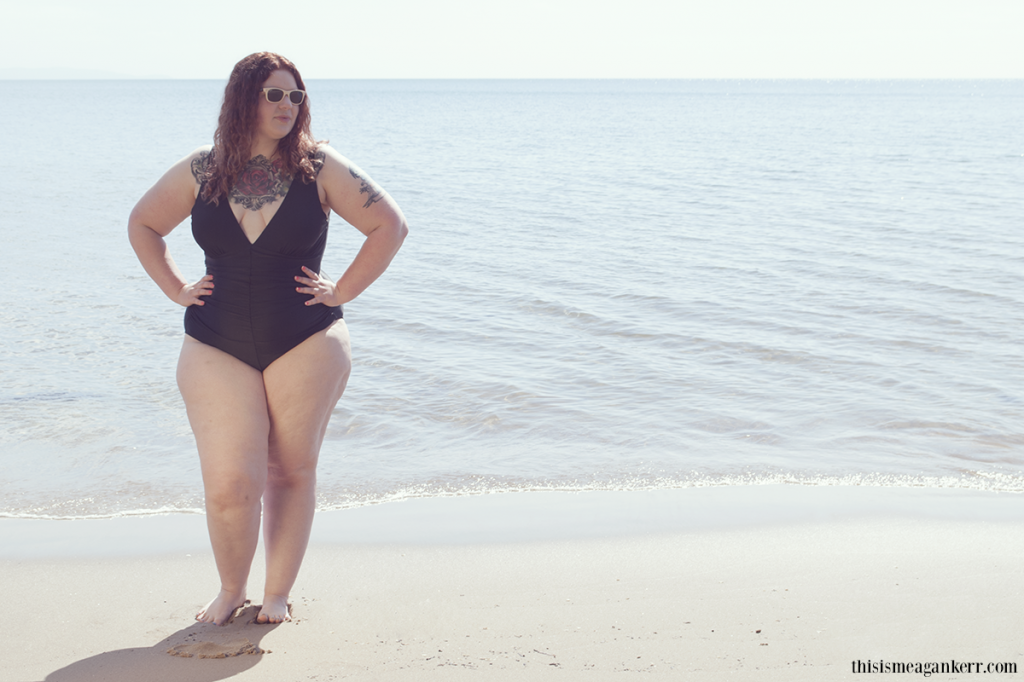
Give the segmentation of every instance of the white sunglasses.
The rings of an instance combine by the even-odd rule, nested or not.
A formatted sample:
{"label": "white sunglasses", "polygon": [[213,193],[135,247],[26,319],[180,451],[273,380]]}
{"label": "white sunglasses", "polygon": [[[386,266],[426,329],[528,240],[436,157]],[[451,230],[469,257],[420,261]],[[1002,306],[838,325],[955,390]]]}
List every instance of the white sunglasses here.
{"label": "white sunglasses", "polygon": [[274,87],[266,87],[261,89],[269,103],[278,103],[287,95],[291,103],[297,105],[303,103],[306,93],[302,90],[286,90]]}

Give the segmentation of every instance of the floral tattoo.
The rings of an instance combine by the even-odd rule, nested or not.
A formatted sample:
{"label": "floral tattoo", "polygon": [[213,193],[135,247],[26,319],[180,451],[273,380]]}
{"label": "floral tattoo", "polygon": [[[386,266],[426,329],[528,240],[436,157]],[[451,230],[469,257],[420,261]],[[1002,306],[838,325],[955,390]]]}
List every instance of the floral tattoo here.
{"label": "floral tattoo", "polygon": [[366,193],[368,196],[363,208],[367,208],[383,198],[383,190],[372,181],[350,166],[349,171],[353,178],[360,180],[361,184],[360,193]]}
{"label": "floral tattoo", "polygon": [[197,182],[201,183],[205,181],[208,167],[210,153],[207,151],[202,151],[194,158],[193,158],[190,165],[192,174]]}
{"label": "floral tattoo", "polygon": [[259,155],[249,161],[238,177],[234,188],[230,191],[229,200],[244,207],[248,210],[257,211],[267,204],[274,202],[279,197],[284,197],[287,193],[293,179],[283,171],[280,161],[276,160],[272,162],[262,155]]}

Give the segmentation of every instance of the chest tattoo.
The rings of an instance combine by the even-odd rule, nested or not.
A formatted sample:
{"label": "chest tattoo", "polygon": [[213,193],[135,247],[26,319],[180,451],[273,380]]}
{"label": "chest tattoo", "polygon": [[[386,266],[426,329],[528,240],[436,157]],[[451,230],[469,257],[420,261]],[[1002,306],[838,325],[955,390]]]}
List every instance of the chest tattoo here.
{"label": "chest tattoo", "polygon": [[266,205],[273,202],[279,197],[285,196],[293,179],[283,171],[279,160],[271,161],[262,155],[259,155],[249,161],[238,177],[234,188],[230,191],[229,200],[233,203],[238,204],[248,210],[257,211]]}

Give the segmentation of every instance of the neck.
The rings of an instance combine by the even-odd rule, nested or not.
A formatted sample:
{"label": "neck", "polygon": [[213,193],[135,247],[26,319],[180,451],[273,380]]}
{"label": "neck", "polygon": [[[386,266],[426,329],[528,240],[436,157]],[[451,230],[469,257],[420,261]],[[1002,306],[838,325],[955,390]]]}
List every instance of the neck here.
{"label": "neck", "polygon": [[271,160],[277,152],[278,148],[278,140],[259,140],[254,142],[250,149],[250,158],[254,158],[257,156],[261,155]]}

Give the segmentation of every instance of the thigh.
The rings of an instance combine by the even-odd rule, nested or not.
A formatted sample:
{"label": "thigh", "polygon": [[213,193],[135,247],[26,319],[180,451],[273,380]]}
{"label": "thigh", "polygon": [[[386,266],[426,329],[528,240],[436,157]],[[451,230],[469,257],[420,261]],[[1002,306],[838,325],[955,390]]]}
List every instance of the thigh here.
{"label": "thigh", "polygon": [[287,468],[315,466],[321,443],[332,412],[347,383],[351,368],[351,355],[348,331],[344,321],[339,320],[327,329],[313,335],[268,366],[263,373],[270,419],[270,464]]}
{"label": "thigh", "polygon": [[184,400],[199,452],[204,480],[208,487],[214,480],[226,484],[240,476],[262,484],[266,474],[269,428],[269,417],[262,373],[227,353],[186,336],[178,363],[177,382]]}

